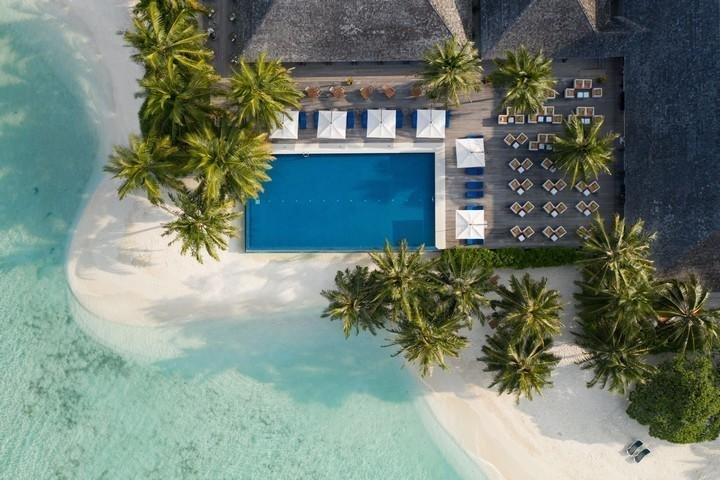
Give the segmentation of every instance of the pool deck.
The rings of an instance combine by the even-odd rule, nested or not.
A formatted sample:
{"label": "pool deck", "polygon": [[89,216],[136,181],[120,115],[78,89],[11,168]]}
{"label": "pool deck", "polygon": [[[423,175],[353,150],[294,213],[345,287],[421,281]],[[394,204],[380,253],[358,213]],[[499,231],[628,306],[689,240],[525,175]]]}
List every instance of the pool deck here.
{"label": "pool deck", "polygon": [[[446,130],[445,147],[445,230],[447,247],[455,246],[455,211],[469,204],[484,205],[487,222],[485,245],[489,247],[577,245],[576,228],[591,221],[574,207],[581,200],[595,200],[600,206],[599,212],[606,218],[622,208],[622,151],[618,151],[613,176],[604,175],[599,179],[600,191],[588,198],[570,187],[554,196],[544,191],[541,184],[547,179],[558,180],[561,176],[543,169],[539,164],[545,156],[542,152],[529,152],[526,144],[516,150],[504,144],[503,139],[507,134],[523,132],[533,140],[538,133],[561,133],[562,125],[532,124],[501,126],[496,123],[501,96],[501,90],[487,87],[453,110],[452,127]],[[316,86],[323,92],[318,99],[304,98],[302,107],[308,114],[308,129],[301,130],[299,140],[274,140],[277,145],[289,143],[325,143],[317,138],[311,111],[328,109],[355,110],[357,116],[354,129],[348,130],[346,142],[388,143],[388,140],[365,139],[365,130],[361,128],[359,113],[366,108],[402,109],[405,113],[405,128],[398,130],[395,142],[434,143],[438,140],[415,139],[415,130],[410,127],[410,112],[416,108],[430,108],[434,104],[425,97],[414,98],[410,96],[410,88],[417,79],[414,74],[423,67],[420,63],[315,64],[296,65],[293,73],[301,88]],[[567,100],[560,95],[547,103],[565,116],[579,106],[594,106],[596,113],[605,116],[604,130],[624,134],[624,117],[620,107],[622,91],[622,59],[587,60],[571,59],[564,62],[556,59],[553,72],[558,79],[557,89],[560,93],[576,78],[608,77],[603,84],[603,97],[599,99]],[[483,177],[469,177],[455,165],[455,140],[468,135],[483,135],[485,140],[486,165]],[[480,200],[464,200],[464,181],[481,180],[485,182],[485,197]],[[512,225],[532,226],[536,234],[521,244],[509,234]],[[508,184],[514,178],[529,178],[535,185],[521,197],[510,189]],[[516,156],[520,161],[528,156],[535,165],[525,175],[519,175],[507,165]],[[524,218],[517,217],[509,208],[514,201],[531,201],[536,209]],[[564,202],[569,209],[563,214],[553,219],[541,209],[547,201]],[[569,233],[562,239],[554,243],[540,233],[545,226],[555,227],[563,225]],[[359,88],[366,85],[373,85],[376,91],[368,101],[359,96]],[[345,98],[337,99],[329,94],[328,87],[342,85],[346,91]],[[385,83],[396,88],[396,96],[388,100],[380,89]],[[492,68],[491,62],[482,62],[487,74]],[[349,75],[353,80],[351,87],[343,84]]]}

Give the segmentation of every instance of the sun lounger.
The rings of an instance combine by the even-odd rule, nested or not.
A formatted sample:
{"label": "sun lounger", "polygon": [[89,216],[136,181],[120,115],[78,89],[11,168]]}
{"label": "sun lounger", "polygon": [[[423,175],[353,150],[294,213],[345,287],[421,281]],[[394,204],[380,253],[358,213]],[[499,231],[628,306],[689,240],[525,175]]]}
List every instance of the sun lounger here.
{"label": "sun lounger", "polygon": [[484,207],[481,205],[468,205],[464,207],[467,210],[484,210]]}
{"label": "sun lounger", "polygon": [[483,138],[485,137],[481,134],[474,134],[470,135],[467,135],[463,138],[471,139],[478,138]]}
{"label": "sun lounger", "polygon": [[482,239],[469,239],[467,240],[466,241],[466,245],[482,245],[484,244],[484,240]]}
{"label": "sun lounger", "polygon": [[298,128],[302,130],[307,128],[307,115],[305,111],[301,111],[299,112],[298,121]]}
{"label": "sun lounger", "polygon": [[346,125],[347,129],[354,129],[355,127],[355,112],[353,111],[347,111],[347,121]]}
{"label": "sun lounger", "polygon": [[470,168],[466,168],[465,170],[465,174],[468,175],[474,175],[479,176],[483,175],[484,171],[483,167],[474,167]]}
{"label": "sun lounger", "polygon": [[368,114],[367,110],[363,110],[361,114],[361,126],[363,129],[367,129],[368,119]]}
{"label": "sun lounger", "polygon": [[465,192],[465,198],[483,198],[484,194],[485,193],[481,190],[469,190]]}
{"label": "sun lounger", "polygon": [[319,117],[319,111],[314,111],[313,114],[313,124],[317,129]]}
{"label": "sun lounger", "polygon": [[451,124],[452,114],[450,110],[446,110],[445,119],[446,122],[445,127],[447,129],[451,127]]}
{"label": "sun lounger", "polygon": [[564,96],[566,99],[570,99],[575,98],[575,89],[571,88],[566,88],[564,92]]}
{"label": "sun lounger", "polygon": [[634,459],[635,463],[640,463],[643,459],[646,456],[652,452],[649,449],[645,448],[636,455],[635,455]]}
{"label": "sun lounger", "polygon": [[465,182],[465,188],[468,189],[480,189],[480,190],[484,188],[483,182],[477,181],[472,181],[470,182]]}
{"label": "sun lounger", "polygon": [[597,87],[592,89],[592,97],[595,98],[601,98],[603,95],[603,90],[601,87]]}
{"label": "sun lounger", "polygon": [[404,124],[404,115],[403,111],[398,109],[397,111],[396,109],[396,128],[400,129],[403,128]]}
{"label": "sun lounger", "polygon": [[417,110],[413,110],[411,114],[411,127],[414,129],[418,128],[417,127]]}
{"label": "sun lounger", "polygon": [[629,455],[634,455],[639,448],[644,444],[641,440],[636,440],[626,448],[626,453]]}

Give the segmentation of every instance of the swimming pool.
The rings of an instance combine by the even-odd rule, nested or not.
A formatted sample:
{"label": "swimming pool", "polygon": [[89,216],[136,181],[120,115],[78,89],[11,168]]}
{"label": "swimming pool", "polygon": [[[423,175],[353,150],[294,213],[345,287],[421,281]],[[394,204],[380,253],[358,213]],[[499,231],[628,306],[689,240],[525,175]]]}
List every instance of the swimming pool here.
{"label": "swimming pool", "polygon": [[431,152],[390,153],[322,153],[305,154],[277,154],[270,175],[272,180],[265,185],[265,191],[258,200],[249,202],[246,208],[246,250],[251,251],[357,251],[381,248],[387,238],[394,245],[405,239],[412,248],[423,244],[428,248],[435,248],[435,154]]}

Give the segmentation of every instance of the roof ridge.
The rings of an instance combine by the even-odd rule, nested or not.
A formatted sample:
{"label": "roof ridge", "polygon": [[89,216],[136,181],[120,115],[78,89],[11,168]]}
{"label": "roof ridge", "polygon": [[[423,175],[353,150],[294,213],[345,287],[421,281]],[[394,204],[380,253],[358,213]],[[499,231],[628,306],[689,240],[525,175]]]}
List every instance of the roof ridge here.
{"label": "roof ridge", "polygon": [[[592,19],[590,13],[587,9],[587,6],[583,2],[588,0],[575,0],[579,5],[592,29],[597,32],[598,31],[597,18],[597,10],[594,14]],[[595,7],[597,7],[597,0],[589,0],[595,3]]]}
{"label": "roof ridge", "polygon": [[[457,8],[453,9],[453,10],[456,15],[452,15],[452,13],[447,11],[443,11],[442,6],[438,2],[443,0],[425,0],[431,7],[442,21],[443,25],[451,35],[457,38],[462,42],[468,41],[468,38],[463,23]],[[448,18],[449,15],[455,18]]]}

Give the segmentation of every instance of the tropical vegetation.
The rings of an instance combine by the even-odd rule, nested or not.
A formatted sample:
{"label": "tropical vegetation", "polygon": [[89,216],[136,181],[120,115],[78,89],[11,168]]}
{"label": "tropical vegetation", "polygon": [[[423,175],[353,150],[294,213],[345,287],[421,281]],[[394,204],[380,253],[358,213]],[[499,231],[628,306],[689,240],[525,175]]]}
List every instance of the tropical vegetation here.
{"label": "tropical vegetation", "polygon": [[589,125],[582,124],[580,117],[574,116],[571,120],[564,123],[564,133],[556,136],[550,157],[558,169],[563,172],[573,185],[579,180],[587,182],[597,178],[601,174],[610,174],[612,162],[614,161],[613,144],[618,135],[614,133],[609,133],[603,136],[600,132],[604,122],[601,118],[594,119]]}
{"label": "tropical vegetation", "polygon": [[500,285],[494,290],[499,298],[490,302],[493,312],[493,320],[497,326],[496,332],[490,336],[486,336],[486,344],[482,348],[483,355],[478,360],[486,364],[485,371],[494,372],[495,376],[490,386],[498,386],[499,394],[510,393],[515,395],[517,402],[523,396],[531,400],[533,393],[540,393],[543,388],[552,385],[549,377],[559,358],[549,351],[552,346],[552,336],[559,334],[562,326],[559,316],[563,308],[558,291],[547,288],[547,279],[533,280],[527,272],[521,278],[511,275],[508,286]]}
{"label": "tropical vegetation", "polygon": [[260,132],[272,130],[281,126],[283,117],[287,109],[298,109],[302,95],[290,74],[292,70],[283,66],[279,60],[268,60],[265,53],[261,53],[255,61],[251,63],[244,59],[240,59],[238,67],[234,69],[230,81],[231,87],[227,97],[234,109],[233,113],[237,125],[253,129]]}
{"label": "tropical vegetation", "polygon": [[720,310],[707,308],[709,292],[699,281],[696,277],[691,275],[688,279],[672,279],[664,285],[661,291],[657,307],[660,322],[659,333],[672,349],[682,354],[697,351],[708,353],[720,346]]}
{"label": "tropical vegetation", "polygon": [[707,356],[695,358],[678,357],[673,361],[665,362],[660,366],[656,375],[652,376],[646,384],[638,386],[630,395],[627,411],[628,415],[649,428],[650,435],[675,443],[689,443],[716,440],[720,432],[720,373]]}
{"label": "tropical vegetation", "polygon": [[287,68],[262,54],[255,65],[243,59],[232,80],[230,92],[219,84],[220,79],[210,63],[212,53],[206,46],[207,35],[197,24],[197,13],[205,9],[198,0],[142,0],[134,7],[132,27],[122,34],[134,51],[132,58],[144,66],[145,75],[139,82],[144,100],[140,112],[141,136],[131,136],[128,146],[116,146],[105,169],[119,180],[118,196],[122,199],[131,193],[142,193],[152,203],[172,216],[173,220],[163,224],[164,235],[171,238],[171,244],[179,243],[181,252],[202,262],[204,254],[218,260],[221,251],[227,249],[231,238],[238,235],[235,223],[238,217],[237,206],[257,197],[262,191],[273,159],[267,137],[271,129],[277,125],[285,108],[296,107],[300,94]]}
{"label": "tropical vegetation", "polygon": [[483,361],[486,365],[485,371],[491,372],[495,374],[490,387],[498,387],[499,394],[509,393],[514,394],[517,403],[522,396],[532,401],[534,393],[541,394],[541,390],[553,384],[549,379],[552,371],[559,361],[558,357],[551,353],[549,349],[552,345],[552,339],[533,336],[529,337],[518,336],[516,332],[510,327],[502,327],[493,336],[487,336],[486,344],[482,348],[483,355],[479,360]]}
{"label": "tropical vegetation", "polygon": [[580,265],[581,279],[578,283],[579,290],[575,295],[580,332],[575,332],[577,343],[588,352],[579,362],[583,369],[592,369],[595,375],[588,383],[588,388],[597,385],[625,395],[634,384],[643,383],[654,369],[646,360],[654,344],[654,327],[656,291],[654,284],[654,265],[649,256],[651,244],[655,237],[645,232],[643,223],[640,219],[630,226],[616,214],[609,231],[602,218],[597,215],[582,242]]}
{"label": "tropical vegetation", "polygon": [[446,106],[454,105],[458,107],[461,103],[461,97],[466,97],[475,92],[480,91],[482,84],[482,68],[479,53],[476,47],[469,41],[462,43],[454,37],[434,47],[424,54],[425,67],[420,76],[428,98],[443,101]]}
{"label": "tropical vegetation", "polygon": [[554,88],[556,81],[552,74],[552,59],[544,56],[542,51],[535,54],[531,53],[522,45],[517,52],[508,51],[505,59],[495,59],[496,70],[490,74],[490,79],[493,85],[506,88],[500,108],[509,108],[518,113],[525,113],[535,114],[543,112],[543,107]]}
{"label": "tropical vegetation", "polygon": [[366,331],[374,335],[382,329],[391,336],[389,345],[396,348],[395,355],[403,355],[407,362],[417,365],[422,376],[429,375],[434,367],[446,368],[446,356],[456,357],[467,344],[467,338],[460,333],[463,328],[470,328],[474,321],[485,321],[480,308],[489,304],[485,294],[495,286],[492,272],[465,249],[450,249],[443,251],[438,258],[427,258],[422,247],[415,250],[409,249],[405,241],[401,241],[396,250],[387,241],[384,250],[370,253],[373,270],[363,267],[338,272],[335,278],[335,288],[321,292],[329,303],[322,316],[342,322],[345,335],[355,332]]}

